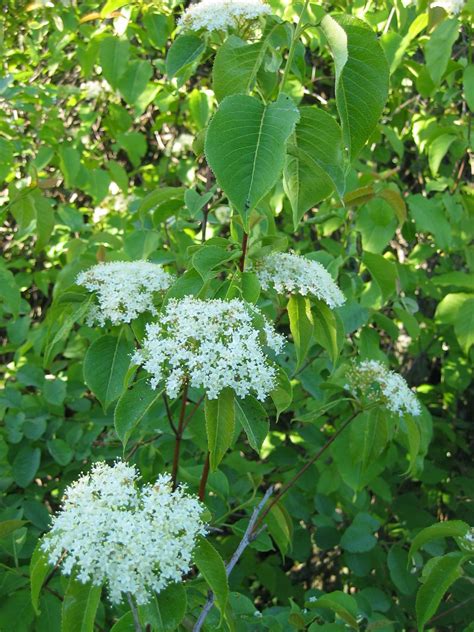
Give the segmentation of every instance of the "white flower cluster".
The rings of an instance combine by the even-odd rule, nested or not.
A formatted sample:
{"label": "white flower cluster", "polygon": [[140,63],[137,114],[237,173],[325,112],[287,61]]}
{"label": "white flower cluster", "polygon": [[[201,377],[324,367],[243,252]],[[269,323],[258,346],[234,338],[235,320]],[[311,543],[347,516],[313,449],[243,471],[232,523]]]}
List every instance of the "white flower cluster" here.
{"label": "white flower cluster", "polygon": [[139,604],[147,603],[153,592],[158,593],[170,583],[178,581],[189,571],[197,535],[205,535],[206,529],[201,517],[203,508],[197,499],[179,488],[173,491],[169,475],[161,475],[154,485],[145,485],[140,489],[135,485],[139,476],[135,466],[119,461],[112,466],[102,463],[95,463],[90,474],[84,475],[66,489],[61,511],[54,517],[51,530],[45,537],[41,545],[51,564],[57,564],[63,557],[62,572],[67,575],[75,572],[79,581],[100,585],[107,583],[111,602],[118,603],[127,592],[134,596]]}
{"label": "white flower cluster", "polygon": [[465,0],[437,0],[431,3],[431,7],[438,7],[442,8],[449,14],[455,14],[453,15],[459,14],[462,10],[465,4]]}
{"label": "white flower cluster", "polygon": [[271,14],[271,7],[261,0],[203,0],[200,2],[189,6],[179,20],[178,25],[195,31],[203,29],[210,31],[226,30],[230,27],[235,27],[240,20],[253,20],[264,14]]}
{"label": "white flower cluster", "polygon": [[345,297],[326,269],[319,263],[293,253],[272,253],[256,264],[256,272],[263,290],[268,290],[271,286],[279,293],[295,293],[303,295],[313,295],[317,298],[324,301],[332,309],[342,305],[345,301]]}
{"label": "white flower cluster", "polygon": [[123,262],[113,262],[101,263],[79,274],[76,283],[97,294],[98,305],[93,305],[87,318],[90,325],[96,322],[103,327],[108,318],[114,324],[127,323],[134,319],[143,312],[149,311],[153,314],[157,313],[153,303],[154,293],[164,291],[172,284],[174,277],[163,270],[162,266],[145,261]]}
{"label": "white flower cluster", "polygon": [[353,366],[347,374],[349,383],[347,387],[354,395],[361,394],[371,401],[382,400],[388,410],[399,415],[408,414],[418,417],[421,413],[421,407],[414,393],[409,387],[403,377],[396,373],[387,369],[383,364],[375,360],[367,360]]}
{"label": "white flower cluster", "polygon": [[[142,365],[153,376],[150,382],[153,389],[164,379],[167,394],[173,398],[177,396],[186,379],[191,386],[204,389],[209,399],[216,399],[221,391],[228,386],[240,397],[245,397],[252,391],[262,401],[274,387],[276,372],[269,362],[262,346],[262,340],[278,354],[285,342],[258,310],[238,299],[227,301],[218,299],[204,300],[186,297],[179,300],[173,299],[168,302],[158,322],[147,326],[143,349],[134,353],[134,362]],[[260,320],[261,325],[255,324]]]}

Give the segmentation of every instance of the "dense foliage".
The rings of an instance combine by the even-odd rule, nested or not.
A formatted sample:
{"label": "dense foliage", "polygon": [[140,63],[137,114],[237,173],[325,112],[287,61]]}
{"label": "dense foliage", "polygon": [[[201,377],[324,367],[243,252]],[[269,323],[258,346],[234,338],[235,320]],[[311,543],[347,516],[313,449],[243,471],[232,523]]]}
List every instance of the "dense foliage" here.
{"label": "dense foliage", "polygon": [[[317,3],[274,0],[255,20],[239,19],[226,29],[201,28],[190,19],[176,26],[187,5],[174,0],[3,1],[1,8],[0,145],[1,248],[0,321],[2,345],[0,456],[1,631],[195,630],[210,590],[215,600],[201,629],[245,630],[472,630],[474,493],[470,427],[474,318],[473,193],[468,184],[471,113],[474,107],[474,66],[471,61],[473,1],[360,0]],[[41,545],[67,488],[98,461],[136,464],[145,494],[170,501],[165,474],[202,499],[207,532],[197,543],[189,570],[181,582],[169,583],[148,602],[120,599],[120,572],[113,603],[105,588],[52,562]],[[89,502],[68,499],[75,513],[68,542],[83,555]],[[172,561],[162,542],[171,542],[172,508],[157,517],[157,560]],[[119,545],[132,556],[139,540],[132,518]],[[93,552],[105,551],[108,523],[98,512],[87,524],[103,524]],[[129,267],[87,269],[103,262],[139,262]],[[209,22],[223,21],[230,3],[222,1]],[[226,578],[225,567],[241,542],[241,556]],[[101,493],[100,485],[91,492],[90,510]],[[147,517],[142,517],[140,538],[147,539]]]}

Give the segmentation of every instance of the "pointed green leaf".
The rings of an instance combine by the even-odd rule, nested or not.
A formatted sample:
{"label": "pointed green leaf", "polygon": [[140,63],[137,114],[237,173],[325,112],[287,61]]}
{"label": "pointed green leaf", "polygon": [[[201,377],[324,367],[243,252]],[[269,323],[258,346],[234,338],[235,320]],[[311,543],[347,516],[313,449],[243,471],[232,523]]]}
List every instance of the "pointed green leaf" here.
{"label": "pointed green leaf", "polygon": [[194,551],[193,558],[197,567],[215,596],[217,606],[222,614],[225,612],[229,594],[227,575],[223,560],[215,549],[208,540],[201,538]]}
{"label": "pointed green leaf", "polygon": [[210,455],[210,463],[211,471],[215,471],[227,451],[231,445],[233,440],[235,421],[234,392],[228,388],[222,391],[217,399],[206,399],[205,404],[205,412],[206,426],[208,441],[208,447]]}
{"label": "pointed green leaf", "polygon": [[293,388],[285,370],[281,367],[277,367],[276,384],[275,388],[271,391],[270,395],[277,411],[276,420],[278,422],[280,414],[288,408],[292,402],[293,398]]}
{"label": "pointed green leaf", "polygon": [[371,28],[363,21],[348,15],[339,15],[333,18],[327,14],[321,22],[321,27],[328,41],[335,62],[336,78],[336,102],[342,125],[344,141],[349,153],[349,157],[352,161],[363,147],[374,130],[382,112],[388,94],[389,70],[384,52]]}
{"label": "pointed green leaf", "polygon": [[130,62],[125,72],[121,78],[118,87],[120,92],[125,101],[130,105],[135,105],[146,88],[149,80],[150,80],[153,74],[153,69],[150,63],[145,60],[135,60]]}
{"label": "pointed green leaf", "polygon": [[225,97],[234,94],[246,94],[251,90],[258,71],[262,63],[266,47],[263,41],[252,44],[248,44],[232,34],[219,49],[216,55],[213,68],[213,87],[216,98],[220,101]]}
{"label": "pointed green leaf", "polygon": [[30,567],[31,601],[36,614],[39,615],[39,600],[42,586],[48,574],[53,569],[49,563],[45,554],[41,549],[41,541],[39,541],[35,548],[35,549],[31,558]]}
{"label": "pointed green leaf", "polygon": [[447,68],[451,55],[452,49],[454,42],[458,39],[460,23],[455,17],[441,22],[430,35],[425,44],[425,53],[427,69],[435,85],[439,84]]}
{"label": "pointed green leaf", "polygon": [[336,189],[341,197],[344,192],[345,184],[342,137],[341,128],[333,117],[321,109],[313,106],[305,106],[300,109],[301,116],[289,145],[288,154],[285,170],[285,188],[291,204],[293,213],[293,220],[295,231],[301,218],[305,212],[327,197]]}
{"label": "pointed green leaf", "polygon": [[61,632],[94,632],[94,623],[101,595],[101,587],[82,583],[71,577],[64,598],[62,610]]}
{"label": "pointed green leaf", "polygon": [[107,335],[101,337],[94,341],[87,351],[84,361],[84,381],[100,402],[106,411],[109,405],[121,396],[125,387],[124,381],[131,363],[131,354],[133,350],[133,346],[121,333],[118,337]]}
{"label": "pointed green leaf", "polygon": [[342,592],[343,591],[334,591],[319,598],[316,602],[315,606],[326,608],[331,610],[334,612],[350,626],[358,631],[359,628],[357,622],[358,608],[356,600],[352,596]]}
{"label": "pointed green leaf", "polygon": [[314,328],[314,336],[316,341],[328,352],[333,364],[335,364],[339,356],[341,346],[343,342],[343,337],[339,335],[338,322],[334,313],[323,301],[319,300],[314,302],[313,306]]}
{"label": "pointed green leaf", "polygon": [[237,416],[247,436],[251,447],[258,453],[259,453],[263,443],[269,431],[269,423],[268,416],[264,408],[256,398],[248,396],[244,399],[235,399]]}
{"label": "pointed green leaf", "polygon": [[119,80],[126,70],[130,53],[129,52],[129,42],[126,40],[120,40],[119,38],[110,36],[105,38],[100,42],[99,51],[99,59],[102,70],[104,76],[113,88],[118,88]]}
{"label": "pointed green leaf", "polygon": [[437,523],[423,529],[417,534],[412,543],[409,552],[409,557],[412,558],[419,549],[427,543],[435,539],[450,537],[462,537],[466,535],[470,528],[468,524],[460,520],[448,520],[446,521]]}
{"label": "pointed green leaf", "polygon": [[300,368],[306,357],[312,341],[313,327],[313,319],[311,311],[311,305],[309,299],[299,295],[292,295],[289,300],[287,308],[289,319],[290,329],[296,349],[297,361],[296,371]]}
{"label": "pointed green leaf", "polygon": [[163,388],[153,390],[149,385],[145,378],[136,383],[121,396],[117,403],[114,414],[114,423],[117,434],[125,449],[129,439],[133,431],[147,416],[161,399]]}
{"label": "pointed green leaf", "polygon": [[205,151],[208,162],[216,177],[218,183],[242,217],[246,221],[249,213],[270,190],[274,185],[284,166],[286,141],[292,132],[299,116],[298,111],[292,100],[283,95],[275,102],[265,105],[257,98],[241,95],[234,95],[225,98],[209,125],[205,143]]}
{"label": "pointed green leaf", "polygon": [[441,557],[433,558],[425,569],[427,571],[423,576],[423,584],[418,591],[416,599],[416,611],[417,623],[419,632],[423,631],[427,622],[435,614],[444,595],[452,584],[460,577],[461,573],[460,566],[464,558],[464,554],[460,552],[455,552]]}
{"label": "pointed green leaf", "polygon": [[176,76],[180,71],[184,70],[199,59],[206,48],[200,38],[192,34],[184,34],[176,38],[168,51],[166,62],[166,72],[170,78]]}

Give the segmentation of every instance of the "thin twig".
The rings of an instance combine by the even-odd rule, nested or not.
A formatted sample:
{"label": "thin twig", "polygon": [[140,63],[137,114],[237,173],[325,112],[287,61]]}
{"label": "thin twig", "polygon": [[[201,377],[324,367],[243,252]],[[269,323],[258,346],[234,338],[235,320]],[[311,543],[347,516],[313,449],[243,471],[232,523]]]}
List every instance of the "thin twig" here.
{"label": "thin twig", "polygon": [[284,485],[264,510],[255,526],[257,528],[272,509],[274,505],[278,503],[287,492],[311,466],[320,458],[336,439],[358,415],[360,411],[355,411],[347,421],[339,428],[319,451],[305,464],[289,482]]}
{"label": "thin twig", "polygon": [[192,410],[191,411],[188,416],[186,416],[183,427],[183,429],[186,429],[192,418],[199,408],[204,399],[204,394],[196,403]]}
{"label": "thin twig", "polygon": [[[245,550],[249,545],[257,536],[254,532],[254,528],[260,513],[273,492],[273,487],[269,487],[264,496],[254,510],[251,517],[246,530],[237,548],[226,566],[226,574],[228,578]],[[199,632],[203,625],[207,616],[214,604],[215,598],[213,593],[211,592],[205,605],[193,629],[193,632]]]}
{"label": "thin twig", "polygon": [[127,592],[127,597],[132,613],[136,632],[142,632],[142,627],[139,618],[138,612],[134,602],[131,594]]}
{"label": "thin twig", "polygon": [[249,237],[248,233],[244,232],[243,234],[242,243],[242,253],[241,257],[239,261],[239,266],[240,272],[244,273],[245,264],[246,252],[247,254],[248,238]]}
{"label": "thin twig", "polygon": [[167,396],[165,392],[163,392],[163,398],[167,415],[168,420],[171,428],[176,437],[177,435],[177,430],[175,425],[173,419]]}
{"label": "thin twig", "polygon": [[173,488],[177,487],[176,486],[179,464],[181,442],[183,434],[184,428],[184,422],[187,400],[188,386],[188,382],[186,381],[183,388],[181,408],[180,413],[176,435],[174,455],[173,458],[172,474],[172,478]]}

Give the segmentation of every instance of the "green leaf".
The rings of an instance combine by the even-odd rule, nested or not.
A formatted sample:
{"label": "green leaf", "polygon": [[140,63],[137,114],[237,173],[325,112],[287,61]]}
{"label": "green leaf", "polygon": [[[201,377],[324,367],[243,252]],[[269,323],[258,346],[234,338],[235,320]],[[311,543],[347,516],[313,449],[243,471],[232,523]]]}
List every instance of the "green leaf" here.
{"label": "green leaf", "polygon": [[468,524],[460,520],[448,520],[446,521],[437,523],[423,529],[417,534],[412,543],[409,552],[409,557],[412,558],[419,549],[427,543],[435,539],[450,537],[462,537],[466,535],[470,528]]}
{"label": "green leaf", "polygon": [[352,596],[342,592],[343,591],[334,591],[317,599],[315,606],[318,607],[326,608],[334,612],[350,626],[358,631],[359,628],[357,621],[358,609],[356,600]]}
{"label": "green leaf", "polygon": [[182,583],[175,583],[169,585],[158,594],[154,595],[151,601],[144,605],[139,607],[140,617],[142,621],[145,625],[151,625],[153,629],[159,630],[161,632],[175,632],[186,614],[187,604],[187,600],[186,591]]}
{"label": "green leaf", "polygon": [[21,295],[20,290],[15,281],[15,278],[12,272],[6,268],[2,261],[0,259],[0,297],[3,308],[7,313],[11,313],[16,318],[19,312],[21,303]]}
{"label": "green leaf", "polygon": [[205,151],[208,162],[216,177],[218,183],[246,223],[250,212],[274,185],[284,166],[286,141],[292,132],[299,116],[298,111],[292,100],[283,95],[275,102],[265,105],[257,98],[241,95],[235,95],[224,98],[209,125],[205,143]]}
{"label": "green leaf", "polygon": [[136,632],[135,624],[134,622],[133,613],[130,611],[125,614],[114,624],[110,630],[110,632]]}
{"label": "green leaf", "polygon": [[400,545],[395,545],[390,548],[387,558],[387,563],[391,580],[399,591],[404,595],[413,595],[416,589],[417,584],[416,577],[407,570],[409,560],[408,553]]}
{"label": "green leaf", "polygon": [[160,400],[163,392],[163,388],[153,390],[148,384],[145,378],[136,383],[121,396],[114,411],[114,423],[117,434],[125,449],[129,439],[133,431],[146,417]]}
{"label": "green leaf", "polygon": [[362,261],[369,271],[373,280],[377,284],[380,289],[384,302],[396,292],[396,283],[398,276],[396,265],[381,255],[367,252],[362,256]]}
{"label": "green leaf", "polygon": [[12,468],[13,478],[17,485],[25,489],[33,480],[38,470],[41,459],[41,452],[40,448],[34,448],[30,445],[24,445],[17,453],[13,461]]}
{"label": "green leaf", "polygon": [[128,41],[119,39],[119,38],[110,36],[105,38],[100,42],[99,49],[99,59],[102,70],[104,76],[113,88],[118,88],[120,79],[126,70],[130,54],[129,50],[130,46]]}
{"label": "green leaf", "polygon": [[305,106],[300,109],[300,119],[296,126],[295,133],[289,145],[289,153],[285,168],[285,188],[292,207],[294,228],[296,229],[301,218],[305,212],[327,197],[335,190],[342,196],[345,188],[345,177],[344,173],[342,135],[341,128],[332,116],[321,109],[313,106]]}
{"label": "green leaf", "polygon": [[213,245],[207,245],[199,248],[194,254],[192,258],[192,265],[199,273],[204,281],[213,276],[211,271],[222,263],[229,260],[233,255],[234,253],[228,251],[221,247]]}
{"label": "green leaf", "polygon": [[426,624],[436,612],[444,595],[452,584],[460,577],[461,573],[460,566],[464,558],[464,554],[460,552],[455,552],[441,557],[437,557],[430,560],[430,565],[426,568],[427,572],[423,576],[423,584],[418,591],[416,599],[416,611],[417,623],[419,632],[423,631]]}
{"label": "green leaf", "polygon": [[197,35],[185,34],[176,38],[168,51],[166,62],[166,73],[171,78],[187,68],[194,62],[198,61],[205,49],[205,45]]}
{"label": "green leaf", "polygon": [[451,245],[452,237],[452,230],[450,224],[447,219],[440,201],[434,198],[428,199],[420,194],[408,196],[408,204],[411,215],[414,217],[417,229],[423,232],[429,232],[433,234],[437,245],[443,249],[447,249]]}
{"label": "green leaf", "polygon": [[39,615],[39,600],[42,586],[47,576],[52,569],[45,554],[41,549],[41,541],[39,541],[34,550],[30,563],[30,574],[31,596],[31,600],[33,608],[36,614]]}
{"label": "green leaf", "polygon": [[6,537],[18,529],[24,526],[29,521],[25,520],[11,519],[13,520],[6,520],[0,522],[0,540]]}
{"label": "green leaf", "polygon": [[333,364],[336,364],[343,341],[339,331],[338,322],[334,313],[323,300],[314,301],[313,308],[314,330],[314,337],[317,343],[321,345],[328,353]]}
{"label": "green leaf", "polygon": [[74,452],[70,446],[64,440],[60,439],[52,439],[47,442],[47,447],[49,452],[53,458],[59,465],[64,466],[68,465],[71,461],[74,455]]}
{"label": "green leaf", "polygon": [[404,421],[407,431],[407,435],[409,454],[409,466],[407,472],[407,474],[413,475],[416,471],[416,459],[420,451],[421,437],[417,422],[410,416],[406,414]]}
{"label": "green leaf", "polygon": [[146,30],[146,33],[151,43],[157,48],[162,48],[166,46],[169,32],[169,25],[168,16],[160,13],[146,13],[143,17],[143,23]]}
{"label": "green leaf", "polygon": [[237,416],[247,436],[251,447],[259,454],[260,450],[269,430],[269,423],[268,416],[264,408],[257,399],[249,395],[244,399],[235,399]]}
{"label": "green leaf", "polygon": [[261,288],[259,280],[257,275],[253,272],[243,272],[241,275],[241,282],[242,296],[244,300],[250,303],[256,303],[259,297],[261,292]]}
{"label": "green leaf", "polygon": [[287,307],[289,319],[290,329],[296,349],[297,363],[295,370],[300,368],[306,357],[311,344],[314,324],[311,309],[311,305],[309,299],[300,295],[295,294],[290,296]]}
{"label": "green leaf", "polygon": [[474,64],[470,64],[465,67],[463,75],[464,96],[470,110],[474,113]]}
{"label": "green leaf", "polygon": [[131,361],[130,357],[133,350],[133,346],[121,333],[118,337],[107,335],[101,337],[94,341],[87,351],[84,361],[84,379],[87,385],[101,403],[105,411],[123,393],[125,386],[124,381],[128,371]]}
{"label": "green leaf", "polygon": [[225,97],[234,94],[248,94],[253,86],[259,69],[262,63],[266,48],[266,44],[262,41],[252,44],[248,44],[238,37],[232,35],[226,39],[224,44],[218,48],[214,63],[212,76],[214,93],[219,102]]}
{"label": "green leaf", "polygon": [[201,538],[198,543],[194,551],[193,558],[198,569],[215,596],[216,604],[222,614],[226,613],[225,612],[229,594],[228,581],[223,560],[215,549],[208,540]]}
{"label": "green leaf", "polygon": [[454,42],[457,40],[459,32],[459,22],[455,17],[441,22],[430,35],[425,45],[425,55],[428,71],[435,85],[439,84],[448,66],[448,63],[451,57],[451,53]]}
{"label": "green leaf", "polygon": [[389,79],[389,68],[383,51],[372,29],[363,21],[348,15],[339,15],[333,18],[327,14],[321,22],[321,27],[328,41],[335,62],[336,78],[336,102],[342,125],[344,142],[348,149],[350,160],[354,159],[363,147],[376,127],[387,98]]}
{"label": "green leaf", "polygon": [[351,457],[354,463],[359,463],[361,467],[361,471],[364,473],[383,451],[388,443],[389,437],[388,421],[384,410],[378,408],[362,412],[351,422],[350,433]]}
{"label": "green leaf", "polygon": [[82,583],[71,577],[64,598],[62,610],[61,632],[94,632],[94,623],[101,595],[101,587]]}
{"label": "green leaf", "polygon": [[215,471],[227,451],[231,445],[233,440],[235,421],[234,391],[229,388],[222,390],[218,399],[210,399],[206,398],[205,405],[205,410],[206,428],[208,440],[208,447],[210,455],[210,463],[211,471]]}
{"label": "green leaf", "polygon": [[275,504],[268,513],[265,519],[269,533],[274,540],[283,558],[284,557],[292,540],[292,532],[291,519],[284,507],[280,504]]}
{"label": "green leaf", "polygon": [[285,370],[281,367],[277,367],[276,384],[275,388],[271,391],[270,396],[277,410],[276,421],[277,423],[281,413],[288,409],[293,400],[293,388]]}
{"label": "green leaf", "polygon": [[436,177],[441,163],[453,142],[458,138],[451,134],[441,134],[432,141],[429,146],[428,153],[429,166],[433,177]]}
{"label": "green leaf", "polygon": [[465,354],[467,355],[471,347],[474,343],[474,298],[470,298],[463,303],[456,318],[454,325],[454,330],[459,343]]}
{"label": "green leaf", "polygon": [[397,227],[397,221],[394,215],[393,208],[385,199],[376,198],[364,203],[362,207],[358,212],[356,223],[356,229],[361,232],[363,249],[373,253],[380,253],[384,251],[386,246],[394,235]]}
{"label": "green leaf", "polygon": [[118,86],[120,92],[125,101],[130,105],[136,105],[140,97],[145,90],[149,81],[153,74],[153,69],[150,63],[145,60],[134,60],[128,64],[127,68],[120,80]]}

